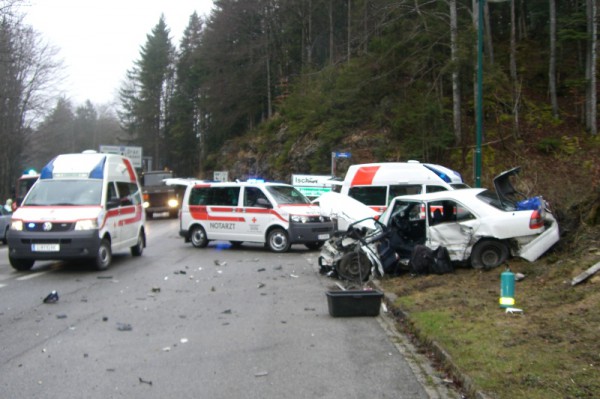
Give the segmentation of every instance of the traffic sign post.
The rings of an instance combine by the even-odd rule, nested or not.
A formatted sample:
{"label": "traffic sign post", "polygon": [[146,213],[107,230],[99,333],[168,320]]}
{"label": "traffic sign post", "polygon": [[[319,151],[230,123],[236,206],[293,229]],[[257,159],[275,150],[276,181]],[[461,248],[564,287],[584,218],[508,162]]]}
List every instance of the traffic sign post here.
{"label": "traffic sign post", "polygon": [[351,153],[347,152],[332,152],[331,155],[331,167],[332,177],[336,177],[336,162],[337,158],[351,158]]}
{"label": "traffic sign post", "polygon": [[142,169],[142,147],[123,146],[111,145],[100,145],[99,149],[101,153],[113,154],[122,155],[128,157],[131,161],[134,168]]}

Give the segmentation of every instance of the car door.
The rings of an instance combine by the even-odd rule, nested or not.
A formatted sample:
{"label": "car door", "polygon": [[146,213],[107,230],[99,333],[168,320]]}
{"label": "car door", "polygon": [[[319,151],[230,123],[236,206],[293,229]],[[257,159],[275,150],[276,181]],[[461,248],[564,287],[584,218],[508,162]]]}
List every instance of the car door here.
{"label": "car door", "polygon": [[141,207],[139,210],[136,203],[139,194],[137,189],[137,185],[127,182],[116,182],[119,197],[118,218],[117,230],[119,231],[119,244],[125,246],[129,246],[130,243],[137,238],[137,228],[140,217]]}
{"label": "car door", "polygon": [[434,250],[440,246],[444,246],[448,251],[451,259],[455,261],[465,260],[470,256],[471,248],[475,241],[474,237],[479,226],[480,222],[472,212],[458,202],[448,200],[429,202],[427,205],[427,246]]}
{"label": "car door", "polygon": [[244,219],[241,214],[239,205],[240,197],[240,185],[228,185],[224,186],[210,187],[207,201],[206,214],[199,218],[205,220],[204,224],[207,236],[211,240],[217,240],[240,241],[243,236],[244,226]]}
{"label": "car door", "polygon": [[245,240],[252,241],[263,241],[265,237],[265,232],[269,225],[272,217],[272,213],[273,205],[267,197],[260,187],[248,186],[244,188],[242,213],[245,220],[243,232],[245,236]]}

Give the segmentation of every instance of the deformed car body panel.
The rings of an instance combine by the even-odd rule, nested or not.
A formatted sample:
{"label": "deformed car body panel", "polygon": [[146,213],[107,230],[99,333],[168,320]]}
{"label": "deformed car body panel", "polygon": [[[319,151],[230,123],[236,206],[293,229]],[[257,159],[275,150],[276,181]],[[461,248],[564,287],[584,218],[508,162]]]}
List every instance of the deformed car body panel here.
{"label": "deformed car body panel", "polygon": [[[433,250],[441,246],[447,248],[451,261],[466,261],[470,259],[477,244],[484,241],[495,241],[505,246],[512,256],[517,256],[533,262],[558,242],[560,238],[558,222],[548,210],[546,202],[540,197],[526,198],[514,188],[509,178],[517,174],[521,168],[514,168],[499,175],[494,181],[497,193],[480,188],[449,191],[425,194],[403,196],[394,198],[387,210],[377,219],[390,229],[400,231],[400,226],[393,221],[400,213],[412,227],[412,239],[410,245],[423,244]],[[343,215],[350,223],[362,217],[370,216],[368,206],[339,194],[333,192],[323,203],[328,214]],[[433,216],[437,208],[442,209],[446,219],[441,221]],[[403,249],[403,253],[397,252],[403,260],[407,260],[409,252]],[[448,209],[444,209],[447,203],[451,204]],[[517,195],[522,196],[526,200],[520,200]]]}
{"label": "deformed car body panel", "polygon": [[332,191],[323,194],[311,202],[319,205],[321,215],[327,217],[337,220],[339,230],[345,230],[349,224],[362,220],[361,225],[374,229],[372,217],[376,217],[378,213],[369,207],[351,197]]}
{"label": "deformed car body panel", "polygon": [[557,221],[552,215],[547,213],[545,217],[548,226],[543,233],[536,237],[528,243],[521,246],[519,253],[515,255],[532,262],[537,259],[559,241],[560,237],[559,227]]}

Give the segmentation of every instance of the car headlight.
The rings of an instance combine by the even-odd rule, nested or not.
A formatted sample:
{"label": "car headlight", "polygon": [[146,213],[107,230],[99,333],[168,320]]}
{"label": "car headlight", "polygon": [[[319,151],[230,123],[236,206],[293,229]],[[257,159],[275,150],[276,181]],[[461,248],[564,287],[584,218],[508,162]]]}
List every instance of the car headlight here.
{"label": "car headlight", "polygon": [[291,217],[291,221],[297,223],[306,223],[308,222],[308,218],[307,216],[293,215]]}
{"label": "car headlight", "polygon": [[86,220],[81,220],[77,221],[74,228],[76,231],[97,229],[98,228],[98,224],[96,219],[84,219]]}
{"label": "car headlight", "polygon": [[143,208],[148,208],[150,205],[148,201],[144,201],[143,204]]}
{"label": "car headlight", "polygon": [[10,226],[11,230],[20,231],[24,230],[23,229],[23,224],[22,220],[12,220]]}
{"label": "car headlight", "polygon": [[168,201],[168,205],[170,208],[174,208],[178,207],[179,204],[177,199],[169,199]]}

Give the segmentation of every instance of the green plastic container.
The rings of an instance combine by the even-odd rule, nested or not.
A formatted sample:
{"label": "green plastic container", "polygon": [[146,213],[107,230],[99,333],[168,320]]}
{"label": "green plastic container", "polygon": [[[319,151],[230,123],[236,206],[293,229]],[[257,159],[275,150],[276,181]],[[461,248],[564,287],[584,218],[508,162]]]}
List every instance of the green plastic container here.
{"label": "green plastic container", "polygon": [[515,305],[515,276],[508,267],[501,275],[500,299],[499,300],[500,307],[505,308],[511,307]]}

